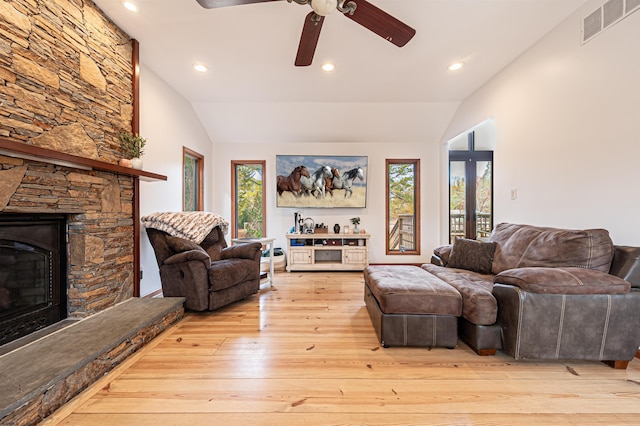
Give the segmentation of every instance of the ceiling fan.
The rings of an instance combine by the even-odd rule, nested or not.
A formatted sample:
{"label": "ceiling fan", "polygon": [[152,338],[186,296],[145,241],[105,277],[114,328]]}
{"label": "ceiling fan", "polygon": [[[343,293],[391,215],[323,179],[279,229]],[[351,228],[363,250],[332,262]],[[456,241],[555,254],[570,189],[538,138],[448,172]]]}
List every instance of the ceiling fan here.
{"label": "ceiling fan", "polygon": [[[295,66],[311,66],[325,16],[337,10],[349,18],[397,46],[401,47],[408,43],[415,34],[415,30],[372,4],[364,0],[286,0],[290,3],[294,2],[303,5],[309,4],[313,10],[306,16],[295,61]],[[196,0],[201,6],[207,9],[282,0]]]}

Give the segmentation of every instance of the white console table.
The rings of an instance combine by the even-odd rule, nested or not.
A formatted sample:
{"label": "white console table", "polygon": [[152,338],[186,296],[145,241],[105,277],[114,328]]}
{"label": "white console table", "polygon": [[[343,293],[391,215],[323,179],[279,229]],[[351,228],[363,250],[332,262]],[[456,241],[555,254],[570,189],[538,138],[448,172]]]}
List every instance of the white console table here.
{"label": "white console table", "polygon": [[261,284],[267,283],[271,286],[273,285],[274,269],[274,244],[275,238],[264,237],[266,238],[239,238],[231,239],[232,245],[239,244],[255,242],[258,242],[264,245],[269,251],[269,274],[267,278],[264,282],[261,282]]}
{"label": "white console table", "polygon": [[324,234],[316,233],[314,234],[287,234],[288,247],[287,254],[287,271],[363,271],[369,263],[369,234]]}

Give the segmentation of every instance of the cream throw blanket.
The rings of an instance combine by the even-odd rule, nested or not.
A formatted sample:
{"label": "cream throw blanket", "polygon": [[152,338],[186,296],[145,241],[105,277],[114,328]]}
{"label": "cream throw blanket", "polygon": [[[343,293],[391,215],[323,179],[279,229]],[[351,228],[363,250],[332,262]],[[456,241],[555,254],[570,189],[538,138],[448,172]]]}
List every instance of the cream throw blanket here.
{"label": "cream throw blanket", "polygon": [[212,213],[206,212],[196,211],[194,212],[158,212],[143,216],[140,220],[146,228],[152,228],[164,231],[171,235],[189,240],[197,244],[201,243],[204,239],[216,226],[220,226],[224,235],[228,230],[228,222],[220,216]]}

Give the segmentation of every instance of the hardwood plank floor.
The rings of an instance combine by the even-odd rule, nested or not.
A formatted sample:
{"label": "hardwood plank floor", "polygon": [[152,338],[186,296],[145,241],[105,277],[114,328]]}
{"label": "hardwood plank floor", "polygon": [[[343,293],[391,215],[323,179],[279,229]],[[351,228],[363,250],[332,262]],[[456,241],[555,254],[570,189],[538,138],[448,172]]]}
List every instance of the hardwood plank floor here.
{"label": "hardwood plank floor", "polygon": [[188,313],[185,318],[45,421],[44,425],[208,425],[499,425],[640,424],[640,360],[634,359],[626,370],[615,370],[597,362],[519,362],[501,353],[493,357],[479,357],[461,342],[455,350],[440,348],[381,348],[363,302],[363,273],[313,273],[278,273],[273,288],[265,288],[257,295],[212,313]]}

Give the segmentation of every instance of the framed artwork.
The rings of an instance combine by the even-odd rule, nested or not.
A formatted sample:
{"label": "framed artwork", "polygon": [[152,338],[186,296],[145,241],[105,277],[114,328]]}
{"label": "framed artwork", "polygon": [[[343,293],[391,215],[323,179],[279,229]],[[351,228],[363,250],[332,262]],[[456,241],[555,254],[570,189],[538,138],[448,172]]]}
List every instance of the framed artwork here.
{"label": "framed artwork", "polygon": [[276,155],[276,188],[276,207],[291,208],[365,208],[367,196],[367,178],[368,156],[328,156],[306,155]]}

